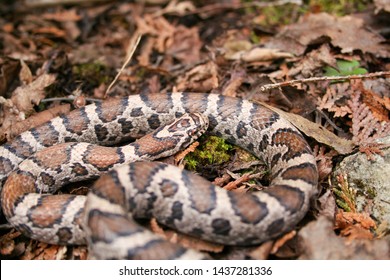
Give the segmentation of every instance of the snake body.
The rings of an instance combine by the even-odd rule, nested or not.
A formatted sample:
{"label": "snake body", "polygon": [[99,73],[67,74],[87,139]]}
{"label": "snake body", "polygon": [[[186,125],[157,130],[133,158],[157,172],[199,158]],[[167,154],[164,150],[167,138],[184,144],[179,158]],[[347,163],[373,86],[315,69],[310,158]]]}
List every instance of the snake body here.
{"label": "snake body", "polygon": [[[202,254],[170,243],[141,227],[127,214],[129,210],[134,218],[144,218],[155,217],[162,223],[194,236],[224,244],[241,245],[257,244],[291,230],[303,217],[308,209],[310,199],[315,195],[318,177],[315,159],[308,144],[300,133],[287,121],[263,106],[246,100],[214,94],[184,93],[133,95],[126,98],[109,100],[72,111],[69,115],[58,117],[39,127],[23,133],[12,142],[0,147],[0,180],[4,181],[9,176],[1,195],[3,210],[9,220],[16,219],[17,228],[26,234],[47,242],[64,243],[75,243],[86,239],[95,258],[205,258]],[[70,196],[60,203],[56,196],[27,195],[19,189],[19,185],[29,185],[32,192],[36,190],[36,182],[30,178],[28,170],[10,173],[23,160],[35,152],[59,143],[70,142],[87,142],[102,145],[110,145],[139,138],[187,113],[201,113],[209,119],[209,133],[222,137],[231,143],[242,147],[264,161],[269,167],[271,174],[271,185],[263,191],[244,195],[219,189],[200,177],[164,164],[139,162],[125,165],[108,172],[97,181],[87,197]],[[123,153],[118,153],[104,163],[98,162],[99,154],[104,157],[104,147],[80,148],[80,144],[73,143],[53,146],[54,152],[61,147],[67,147],[56,155],[47,156],[54,159],[47,162],[51,169],[58,171],[76,152],[84,155],[72,167],[77,174],[86,172],[88,163],[98,164],[103,172],[123,161]],[[46,212],[55,204],[57,209],[49,218],[36,214],[38,210]],[[34,236],[36,230],[45,232],[53,237],[54,241]],[[40,179],[49,183],[54,181],[52,174],[47,174]],[[71,227],[72,223],[80,226],[79,234]],[[154,149],[144,151],[147,155],[154,154]]]}

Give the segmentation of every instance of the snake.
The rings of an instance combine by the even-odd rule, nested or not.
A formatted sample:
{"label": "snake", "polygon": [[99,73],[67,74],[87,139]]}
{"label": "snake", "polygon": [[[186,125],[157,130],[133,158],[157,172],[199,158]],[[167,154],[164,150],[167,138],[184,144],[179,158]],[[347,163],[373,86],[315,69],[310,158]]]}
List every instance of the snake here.
{"label": "snake", "polygon": [[[209,93],[178,92],[174,93],[142,94],[110,99],[74,110],[20,134],[12,141],[0,147],[0,162],[1,206],[8,221],[22,233],[35,239],[54,244],[87,244],[92,258],[101,259],[208,259],[209,255],[170,242],[144,227],[140,221],[154,217],[162,224],[191,236],[218,243],[237,246],[251,246],[276,238],[293,229],[307,213],[311,201],[317,194],[318,174],[315,157],[303,135],[288,121],[277,113],[258,103],[244,99]],[[214,185],[200,176],[174,166],[159,162],[144,161],[169,154],[173,146],[182,148],[197,137],[206,128],[208,133],[219,137],[246,150],[264,162],[270,170],[270,184],[261,191],[242,193],[227,191]],[[86,196],[66,194],[56,195],[49,194],[58,190],[57,186],[91,175],[96,177],[103,173]],[[174,140],[173,134],[179,127],[189,128],[189,136],[184,140]],[[119,147],[105,147],[125,142],[135,143]],[[202,126],[195,130],[193,124]],[[45,187],[37,187],[41,182]],[[170,148],[163,148],[168,143]]]}

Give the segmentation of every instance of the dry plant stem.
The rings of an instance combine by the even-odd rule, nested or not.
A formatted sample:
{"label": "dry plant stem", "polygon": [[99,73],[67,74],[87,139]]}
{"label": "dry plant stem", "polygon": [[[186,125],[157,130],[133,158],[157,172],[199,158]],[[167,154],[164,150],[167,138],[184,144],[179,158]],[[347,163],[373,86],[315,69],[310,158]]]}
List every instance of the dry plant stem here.
{"label": "dry plant stem", "polygon": [[130,44],[130,46],[132,46],[131,50],[128,54],[126,60],[119,71],[114,79],[108,87],[105,94],[104,98],[106,98],[109,92],[118,79],[121,74],[127,65],[130,61],[142,37],[142,34],[138,34],[136,40],[134,44]]}
{"label": "dry plant stem", "polygon": [[225,185],[223,188],[229,191],[237,188],[239,185],[252,179],[258,178],[264,175],[264,173],[260,172],[261,173],[250,174],[252,173],[247,173],[243,175],[239,178]]}
{"label": "dry plant stem", "polygon": [[[186,12],[181,15],[189,15],[207,13],[213,12],[218,10],[233,9],[239,9],[250,8],[254,7],[259,8],[272,7],[285,5],[290,3],[295,4],[299,6],[303,5],[301,0],[276,0],[269,2],[262,3],[264,2],[255,1],[247,3],[213,3],[199,8],[195,10]],[[155,17],[161,16],[165,14],[171,14],[172,11],[164,9],[154,14],[154,18]]]}
{"label": "dry plant stem", "polygon": [[[64,101],[73,101],[78,97],[74,96],[70,96],[66,97],[62,97],[46,98],[41,100],[40,102],[47,102]],[[85,97],[85,100],[89,102],[102,102],[102,100],[98,99]]]}
{"label": "dry plant stem", "polygon": [[373,78],[390,76],[390,71],[384,71],[380,72],[377,72],[365,74],[357,75],[335,76],[329,77],[313,77],[311,78],[294,80],[271,84],[267,84],[260,87],[260,91],[265,91],[280,87],[287,86],[295,84],[304,83],[323,81],[339,81],[343,80],[364,79],[368,79]]}

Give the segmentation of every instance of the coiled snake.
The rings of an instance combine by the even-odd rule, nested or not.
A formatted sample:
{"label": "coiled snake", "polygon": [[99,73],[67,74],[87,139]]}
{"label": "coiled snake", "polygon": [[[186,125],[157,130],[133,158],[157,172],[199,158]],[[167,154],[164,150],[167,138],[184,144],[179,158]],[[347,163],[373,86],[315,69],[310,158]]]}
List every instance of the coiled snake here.
{"label": "coiled snake", "polygon": [[[76,244],[87,242],[93,257],[104,259],[128,258],[133,259],[189,259],[207,258],[203,254],[168,242],[137,224],[133,219],[154,217],[163,224],[188,234],[219,243],[235,245],[252,245],[271,239],[290,230],[303,218],[309,207],[309,200],[315,195],[318,177],[315,159],[308,144],[300,133],[287,121],[263,106],[246,100],[214,94],[186,93],[133,95],[126,98],[108,100],[101,103],[88,105],[21,134],[11,142],[0,147],[0,181],[2,185],[7,178],[1,196],[2,208],[9,222],[24,234],[49,243]],[[173,132],[178,127],[189,127],[193,124],[201,125],[200,132],[209,121],[209,132],[245,149],[264,161],[271,170],[271,186],[263,191],[249,194],[238,194],[217,188],[201,177],[162,163],[138,162],[124,165],[106,173],[96,182],[87,197],[70,195],[49,195],[41,193],[57,191],[57,186],[87,176],[95,176],[131,159],[136,160],[168,154],[161,143],[166,142],[180,148],[199,134],[191,128],[187,140],[174,140]],[[136,139],[170,122],[174,124],[163,128],[126,148],[110,148],[87,144],[82,142],[110,145]],[[20,163],[35,152],[51,146],[35,156],[24,161],[16,172],[10,174]],[[173,120],[187,113],[191,114],[181,119]]]}

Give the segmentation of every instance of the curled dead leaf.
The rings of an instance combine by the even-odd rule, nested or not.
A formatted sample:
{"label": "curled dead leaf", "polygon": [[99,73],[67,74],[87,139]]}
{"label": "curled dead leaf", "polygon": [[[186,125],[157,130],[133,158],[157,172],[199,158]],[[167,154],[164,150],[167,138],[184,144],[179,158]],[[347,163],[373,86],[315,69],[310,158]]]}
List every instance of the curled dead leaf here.
{"label": "curled dead leaf", "polygon": [[240,58],[244,61],[246,62],[250,62],[265,61],[274,60],[284,58],[292,58],[293,54],[286,52],[281,51],[274,49],[264,48],[260,48],[258,47],[243,53]]}

